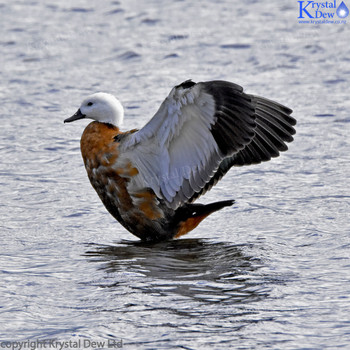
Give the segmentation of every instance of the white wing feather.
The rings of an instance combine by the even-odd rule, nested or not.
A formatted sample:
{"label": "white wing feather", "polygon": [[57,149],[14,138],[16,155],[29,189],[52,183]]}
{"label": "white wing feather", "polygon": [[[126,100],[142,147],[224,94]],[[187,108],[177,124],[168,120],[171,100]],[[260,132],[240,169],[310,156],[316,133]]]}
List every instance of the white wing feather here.
{"label": "white wing feather", "polygon": [[213,96],[203,91],[199,82],[190,89],[173,88],[169,95],[162,104],[153,118],[139,131],[133,134],[122,143],[123,156],[130,159],[139,172],[131,181],[130,185],[133,189],[151,187],[158,197],[165,200],[168,206],[174,209],[188,200],[195,192],[199,192],[214,174],[223,158],[216,142],[210,130],[215,121],[215,102]]}

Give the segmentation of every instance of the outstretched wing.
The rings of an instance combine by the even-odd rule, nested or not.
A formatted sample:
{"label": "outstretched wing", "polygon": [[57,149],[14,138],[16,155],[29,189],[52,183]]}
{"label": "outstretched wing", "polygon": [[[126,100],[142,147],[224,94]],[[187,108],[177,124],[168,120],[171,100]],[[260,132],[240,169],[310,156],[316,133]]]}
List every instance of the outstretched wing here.
{"label": "outstretched wing", "polygon": [[[264,101],[268,107],[275,106],[280,106],[289,111],[288,116],[291,111],[274,102],[243,93],[243,89],[235,84],[223,81],[216,81],[197,83],[188,80],[172,89],[169,95],[162,104],[153,118],[140,130],[130,135],[120,146],[126,159],[130,160],[139,172],[132,180],[130,191],[147,187],[151,188],[159,198],[163,199],[169,207],[175,209],[180,205],[194,199],[212,186],[211,182],[219,172],[225,159],[235,157],[237,162],[242,158],[246,159],[249,155],[254,163],[261,152],[261,157],[277,156],[278,152],[286,149],[284,141],[289,141],[279,137],[275,140],[275,122],[276,118],[265,118],[266,125],[262,125],[259,116],[270,114],[264,111]],[[284,114],[275,109],[275,113],[279,118],[284,120]],[[268,149],[262,147],[265,143],[269,145]],[[267,131],[259,132],[266,127]]]}
{"label": "outstretched wing", "polygon": [[280,152],[289,150],[285,142],[292,142],[296,130],[292,127],[296,125],[296,120],[291,116],[292,110],[276,102],[260,97],[251,95],[252,102],[255,106],[256,122],[255,136],[249,144],[243,149],[231,156],[225,158],[220,164],[219,168],[209,182],[205,185],[201,191],[195,193],[188,202],[192,202],[209,190],[227,173],[232,166],[240,166],[256,164],[270,160],[271,158],[278,157]]}

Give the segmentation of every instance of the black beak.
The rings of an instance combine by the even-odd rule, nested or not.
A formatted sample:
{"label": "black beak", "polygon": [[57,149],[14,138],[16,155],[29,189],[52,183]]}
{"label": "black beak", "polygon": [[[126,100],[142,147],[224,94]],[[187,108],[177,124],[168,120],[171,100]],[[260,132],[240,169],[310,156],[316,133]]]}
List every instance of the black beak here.
{"label": "black beak", "polygon": [[72,116],[64,120],[64,123],[67,123],[75,121],[81,119],[85,118],[86,116],[82,114],[80,109],[78,109],[78,111]]}

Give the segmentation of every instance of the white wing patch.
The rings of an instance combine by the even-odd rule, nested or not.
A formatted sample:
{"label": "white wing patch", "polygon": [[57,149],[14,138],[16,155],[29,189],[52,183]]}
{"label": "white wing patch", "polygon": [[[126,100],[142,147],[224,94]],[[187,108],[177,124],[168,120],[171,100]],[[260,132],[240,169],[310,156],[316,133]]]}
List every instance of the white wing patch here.
{"label": "white wing patch", "polygon": [[130,191],[147,187],[151,187],[158,197],[165,200],[169,207],[174,209],[188,200],[195,192],[199,192],[211,178],[217,169],[222,158],[219,148],[210,131],[211,125],[215,123],[215,102],[212,96],[202,91],[200,83],[190,89],[174,88],[172,90],[155,115],[143,128],[126,139],[121,146],[122,152],[121,157],[129,158],[139,172],[130,182]]}

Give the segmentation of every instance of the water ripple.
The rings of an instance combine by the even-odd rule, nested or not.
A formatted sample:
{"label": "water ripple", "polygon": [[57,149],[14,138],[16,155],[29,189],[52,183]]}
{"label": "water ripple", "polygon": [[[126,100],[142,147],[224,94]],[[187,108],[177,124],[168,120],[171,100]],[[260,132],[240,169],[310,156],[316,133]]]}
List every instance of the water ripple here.
{"label": "water ripple", "polygon": [[[118,277],[118,283],[129,283],[130,274],[146,277],[151,281],[149,286],[143,284],[141,288],[143,292],[160,292],[167,291],[194,299],[210,302],[237,302],[258,300],[267,296],[268,292],[263,281],[256,282],[251,276],[251,272],[257,272],[261,266],[261,262],[257,259],[244,254],[244,247],[222,243],[213,243],[195,239],[187,239],[153,245],[146,245],[141,243],[125,242],[116,246],[106,246],[92,245],[86,255],[90,260],[99,263],[99,268],[106,271],[113,281],[113,274]],[[120,279],[120,273],[125,273],[128,278],[124,281]],[[110,285],[115,286],[114,282],[109,281]]]}

